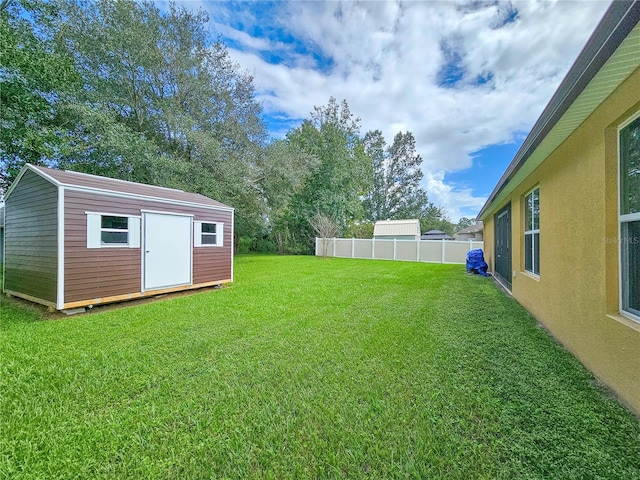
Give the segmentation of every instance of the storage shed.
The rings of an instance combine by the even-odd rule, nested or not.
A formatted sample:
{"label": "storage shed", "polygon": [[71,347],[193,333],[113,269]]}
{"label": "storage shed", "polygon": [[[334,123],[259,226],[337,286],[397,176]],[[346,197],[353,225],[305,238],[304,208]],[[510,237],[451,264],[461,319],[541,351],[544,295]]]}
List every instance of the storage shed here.
{"label": "storage shed", "polygon": [[373,235],[375,239],[386,239],[409,240],[418,240],[420,237],[420,224],[418,219],[403,219],[401,220],[387,220],[375,222]]}
{"label": "storage shed", "polygon": [[3,292],[61,310],[223,284],[233,280],[233,208],[198,194],[74,172],[53,169],[26,164],[5,195],[5,252]]}

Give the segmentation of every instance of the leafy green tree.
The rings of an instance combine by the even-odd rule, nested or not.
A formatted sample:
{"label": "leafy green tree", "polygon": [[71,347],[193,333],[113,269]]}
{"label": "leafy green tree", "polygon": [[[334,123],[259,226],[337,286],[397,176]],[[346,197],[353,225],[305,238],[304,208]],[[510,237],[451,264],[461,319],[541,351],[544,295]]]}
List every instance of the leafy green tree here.
{"label": "leafy green tree", "polygon": [[422,158],[416,151],[415,138],[411,132],[398,132],[395,136],[393,142],[387,150],[388,159],[387,178],[387,201],[389,218],[399,219],[406,218],[420,218],[430,206],[426,193],[419,183],[423,176],[421,169]]}
{"label": "leafy green tree", "polygon": [[372,174],[371,189],[363,199],[363,204],[366,218],[372,222],[391,219],[419,218],[424,226],[438,225],[431,228],[443,227],[449,231],[451,228],[442,209],[437,207],[429,201],[426,193],[419,183],[423,176],[421,169],[422,159],[416,150],[415,139],[411,132],[399,132],[395,135],[393,143],[387,147],[382,134],[379,130],[367,132],[364,139],[365,150],[370,159],[372,167]]}
{"label": "leafy green tree", "polygon": [[292,198],[301,191],[310,175],[318,166],[318,158],[314,155],[304,152],[295,145],[284,140],[274,140],[266,149],[263,161],[260,166],[261,174],[259,180],[261,195],[266,204],[266,220],[265,224],[266,234],[271,237],[273,241],[272,245],[277,246],[279,253],[285,253],[296,250],[288,221],[289,214]]}
{"label": "leafy green tree", "polygon": [[66,141],[57,151],[53,158],[58,168],[75,170],[98,175],[151,184],[178,186],[172,178],[181,176],[176,174],[177,167],[168,156],[161,153],[153,142],[148,140],[142,135],[129,129],[126,125],[118,122],[107,112],[93,109],[86,105],[69,103],[62,106],[61,111],[67,121],[67,126],[61,134],[65,135]]}
{"label": "leafy green tree", "polygon": [[372,165],[370,183],[371,189],[365,196],[363,200],[364,216],[374,222],[381,220],[385,220],[389,218],[388,192],[389,190],[387,168],[386,142],[380,130],[366,132],[364,139],[364,148],[366,153],[369,157]]}
{"label": "leafy green tree", "polygon": [[287,222],[291,231],[296,234],[296,243],[305,245],[308,252],[312,247],[313,233],[309,222],[317,214],[323,215],[335,222],[339,234],[345,227],[348,220],[362,218],[362,206],[361,199],[367,187],[370,169],[370,164],[362,141],[359,137],[359,119],[352,114],[345,99],[340,104],[332,96],[325,107],[315,107],[310,119],[304,121],[302,125],[287,135],[287,141],[296,148],[317,159],[317,166],[312,169],[303,187],[292,197]]}
{"label": "leafy green tree", "polygon": [[454,231],[454,224],[451,223],[442,207],[437,207],[433,204],[426,209],[420,219],[421,232],[423,233],[427,231],[435,229],[440,230],[448,234],[453,235]]}
{"label": "leafy green tree", "polygon": [[[207,28],[208,16],[201,11],[195,13],[171,3],[163,13],[151,1],[85,1],[59,3],[63,15],[57,25],[57,43],[68,49],[83,80],[84,87],[75,100],[85,108],[72,107],[80,118],[66,133],[75,139],[75,151],[67,151],[59,162],[72,169],[107,172],[112,176],[182,188],[204,194],[230,204],[237,209],[236,232],[240,235],[263,229],[264,203],[260,197],[259,178],[265,133],[260,104],[256,101],[252,77],[243,72],[230,60],[226,46],[211,40]],[[103,118],[108,126],[103,129],[92,120],[97,117]],[[130,157],[132,150],[144,153],[141,160]],[[161,174],[153,174],[161,168]]]}
{"label": "leafy green tree", "polygon": [[27,1],[3,0],[0,5],[0,117],[2,122],[0,130],[0,190],[7,187],[25,162],[48,165],[66,140],[58,134],[60,120],[59,109],[63,96],[78,87],[79,78],[75,70],[72,59],[64,49],[58,48],[52,38],[52,25],[58,14],[56,6],[47,2],[35,0]]}
{"label": "leafy green tree", "polygon": [[345,238],[356,238],[369,239],[373,238],[374,222],[370,221],[349,221],[347,225],[342,234]]}
{"label": "leafy green tree", "polygon": [[456,233],[461,230],[469,227],[475,225],[475,220],[467,217],[462,217],[454,227],[454,232]]}

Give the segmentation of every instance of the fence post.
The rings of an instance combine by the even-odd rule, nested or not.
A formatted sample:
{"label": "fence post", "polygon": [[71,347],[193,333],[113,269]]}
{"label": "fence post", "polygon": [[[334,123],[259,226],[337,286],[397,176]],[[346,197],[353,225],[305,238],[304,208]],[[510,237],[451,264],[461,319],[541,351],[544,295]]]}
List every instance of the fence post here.
{"label": "fence post", "polygon": [[445,240],[443,239],[440,241],[442,242],[441,251],[441,263],[444,263],[445,259]]}
{"label": "fence post", "polygon": [[396,250],[397,240],[395,237],[393,240],[393,260],[396,260]]}
{"label": "fence post", "polygon": [[355,239],[356,238],[352,237],[351,248],[351,258],[355,258]]}
{"label": "fence post", "polygon": [[371,259],[375,259],[375,238],[372,238],[371,258]]}
{"label": "fence post", "polygon": [[336,239],[335,237],[332,239],[333,243],[333,255],[331,256],[335,257],[336,255]]}
{"label": "fence post", "polygon": [[420,240],[416,240],[416,262],[419,262],[420,260]]}
{"label": "fence post", "polygon": [[471,239],[469,239],[469,250],[470,252],[473,248],[473,240]]}

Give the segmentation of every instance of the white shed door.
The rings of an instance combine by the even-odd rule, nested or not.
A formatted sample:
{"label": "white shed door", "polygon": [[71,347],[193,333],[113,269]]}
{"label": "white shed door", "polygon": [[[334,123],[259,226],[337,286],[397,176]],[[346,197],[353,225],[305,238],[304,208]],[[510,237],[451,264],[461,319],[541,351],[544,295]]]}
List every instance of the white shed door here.
{"label": "white shed door", "polygon": [[144,273],[144,290],[152,290],[191,284],[192,278],[192,216],[149,213],[144,213]]}

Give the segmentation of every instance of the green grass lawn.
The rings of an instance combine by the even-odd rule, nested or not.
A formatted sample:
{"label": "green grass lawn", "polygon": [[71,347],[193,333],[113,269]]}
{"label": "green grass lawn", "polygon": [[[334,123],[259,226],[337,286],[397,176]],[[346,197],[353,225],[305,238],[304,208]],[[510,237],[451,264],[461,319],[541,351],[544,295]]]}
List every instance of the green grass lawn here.
{"label": "green grass lawn", "polygon": [[127,478],[170,479],[249,478],[414,478],[440,479],[515,478],[640,479],[640,421],[616,402],[575,359],[554,342],[519,305],[496,288],[491,279],[465,275],[463,266],[304,257],[245,256],[236,258],[235,283],[224,289],[55,320],[45,320],[38,311],[6,299],[2,299],[0,353],[0,478],[68,479]]}

